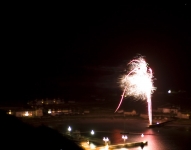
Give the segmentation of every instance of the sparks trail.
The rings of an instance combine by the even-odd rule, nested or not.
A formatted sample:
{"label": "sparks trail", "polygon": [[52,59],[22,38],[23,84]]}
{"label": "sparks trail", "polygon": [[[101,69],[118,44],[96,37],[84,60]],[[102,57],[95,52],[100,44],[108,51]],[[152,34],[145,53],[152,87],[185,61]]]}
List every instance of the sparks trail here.
{"label": "sparks trail", "polygon": [[121,87],[124,89],[123,92],[121,99],[117,108],[115,111],[116,112],[119,108],[124,98],[124,96],[132,96],[138,99],[142,99],[143,100],[147,99],[148,105],[148,109],[149,123],[152,124],[151,99],[151,95],[155,89],[153,86],[153,76],[152,69],[148,67],[148,65],[144,59],[142,58],[144,57],[139,57],[138,59],[134,59],[128,63],[128,65],[130,69],[129,73],[122,78],[121,81]]}

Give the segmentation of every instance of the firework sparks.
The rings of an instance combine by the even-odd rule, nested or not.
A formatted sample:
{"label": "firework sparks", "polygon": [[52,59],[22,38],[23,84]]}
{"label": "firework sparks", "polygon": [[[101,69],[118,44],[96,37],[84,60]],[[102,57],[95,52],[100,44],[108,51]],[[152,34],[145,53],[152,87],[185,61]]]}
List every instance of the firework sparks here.
{"label": "firework sparks", "polygon": [[129,62],[128,65],[130,69],[129,73],[123,77],[122,76],[121,83],[121,87],[124,89],[123,92],[120,102],[115,112],[118,110],[125,96],[132,96],[138,99],[147,100],[148,104],[148,112],[149,120],[150,124],[152,124],[151,99],[151,95],[155,89],[153,86],[153,76],[152,69],[148,67],[148,65],[144,59],[142,58],[144,57],[140,57],[137,59],[135,59]]}

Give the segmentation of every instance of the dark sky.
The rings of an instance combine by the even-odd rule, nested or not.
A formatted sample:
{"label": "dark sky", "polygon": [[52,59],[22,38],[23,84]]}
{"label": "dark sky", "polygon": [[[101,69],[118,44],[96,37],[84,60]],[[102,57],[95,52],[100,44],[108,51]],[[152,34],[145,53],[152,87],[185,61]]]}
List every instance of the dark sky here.
{"label": "dark sky", "polygon": [[143,55],[151,68],[153,69],[154,75],[157,79],[154,84],[157,88],[157,91],[164,91],[168,89],[183,90],[189,91],[191,83],[190,75],[191,63],[190,57],[191,55],[191,28],[190,3],[182,2],[177,3],[136,4],[109,6],[107,5],[103,6],[91,4],[85,5],[64,4],[58,7],[49,6],[24,8],[20,9],[15,8],[4,12],[3,30],[5,31],[4,40],[5,46],[2,46],[2,80],[3,94],[2,101],[12,100],[25,100],[39,98],[45,98],[58,97],[68,99],[78,99],[75,97],[87,97],[94,94],[98,97],[103,97],[116,91],[121,92],[118,84],[119,78],[124,72],[126,64],[138,54]]}

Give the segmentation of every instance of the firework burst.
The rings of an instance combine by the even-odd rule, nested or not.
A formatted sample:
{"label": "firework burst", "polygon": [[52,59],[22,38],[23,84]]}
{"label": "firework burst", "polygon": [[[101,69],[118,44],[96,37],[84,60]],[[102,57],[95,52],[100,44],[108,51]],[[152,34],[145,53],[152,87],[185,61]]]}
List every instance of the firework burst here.
{"label": "firework burst", "polygon": [[140,58],[134,59],[128,63],[129,69],[130,69],[127,75],[124,75],[121,79],[121,87],[124,89],[123,92],[120,102],[115,112],[118,110],[125,96],[132,96],[136,98],[137,99],[147,100],[148,104],[149,121],[151,125],[152,124],[151,105],[151,95],[155,89],[153,86],[153,76],[152,69],[148,67],[148,65],[144,59],[143,57],[138,57]]}

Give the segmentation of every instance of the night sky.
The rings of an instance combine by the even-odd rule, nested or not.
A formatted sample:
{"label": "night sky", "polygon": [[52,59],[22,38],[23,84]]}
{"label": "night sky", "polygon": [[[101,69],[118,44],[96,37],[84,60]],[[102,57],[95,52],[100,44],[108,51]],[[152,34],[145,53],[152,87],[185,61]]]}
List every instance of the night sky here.
{"label": "night sky", "polygon": [[173,3],[143,4],[134,4],[114,6],[93,4],[84,5],[64,4],[58,7],[49,6],[26,8],[19,9],[15,8],[4,12],[4,29],[5,33],[3,42],[6,45],[1,47],[2,73],[2,87],[3,89],[1,101],[25,101],[40,98],[62,98],[70,100],[89,99],[93,97],[104,98],[114,95],[119,98],[121,93],[119,85],[119,77],[124,74],[128,62],[138,54],[143,55],[150,66],[153,70],[155,78],[154,84],[157,88],[156,92],[165,91],[169,89],[190,91],[191,79],[191,16],[191,4],[185,2]]}

